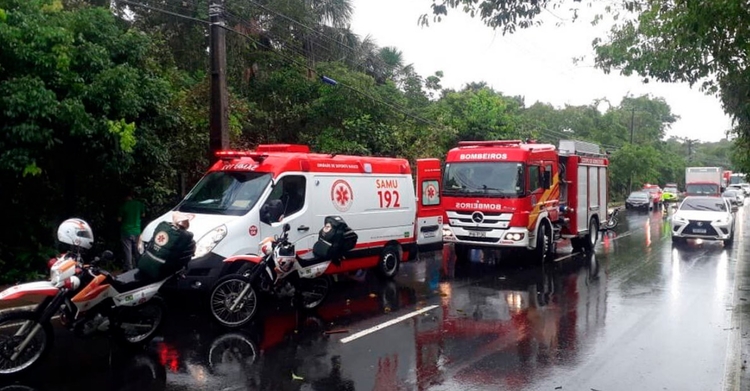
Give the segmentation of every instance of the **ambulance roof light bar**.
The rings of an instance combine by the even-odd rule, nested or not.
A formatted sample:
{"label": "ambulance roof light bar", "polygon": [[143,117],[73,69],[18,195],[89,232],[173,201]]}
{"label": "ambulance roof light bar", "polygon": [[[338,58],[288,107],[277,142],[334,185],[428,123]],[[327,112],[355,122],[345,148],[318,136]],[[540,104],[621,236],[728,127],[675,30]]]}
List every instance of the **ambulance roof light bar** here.
{"label": "ambulance roof light bar", "polygon": [[469,147],[490,146],[495,146],[514,145],[521,144],[523,140],[494,140],[490,141],[459,141],[458,144],[459,147]]}
{"label": "ambulance roof light bar", "polygon": [[278,152],[301,153],[310,153],[310,149],[308,145],[294,144],[261,144],[256,147],[256,152]]}
{"label": "ambulance roof light bar", "polygon": [[261,154],[256,152],[248,151],[225,150],[223,151],[217,151],[215,154],[218,158],[223,159],[229,159],[243,157],[248,157],[254,160],[254,161],[261,162],[269,156],[266,154]]}

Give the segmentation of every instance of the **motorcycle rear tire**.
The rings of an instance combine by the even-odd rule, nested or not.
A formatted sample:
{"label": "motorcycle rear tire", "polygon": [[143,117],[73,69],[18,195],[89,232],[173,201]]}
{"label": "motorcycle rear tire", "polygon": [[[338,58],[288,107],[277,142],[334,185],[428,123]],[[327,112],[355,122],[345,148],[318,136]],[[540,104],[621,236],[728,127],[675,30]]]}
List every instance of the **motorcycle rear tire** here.
{"label": "motorcycle rear tire", "polygon": [[[312,279],[300,278],[297,284],[297,288],[300,290],[302,307],[307,310],[312,310],[318,307],[323,303],[324,303],[331,289],[331,278],[325,275]],[[318,292],[319,296],[314,300],[305,297],[305,293],[313,290],[315,287]]]}
{"label": "motorcycle rear tire", "polygon": [[[121,307],[117,324],[113,327],[112,331],[116,340],[126,347],[139,347],[148,344],[154,338],[161,328],[164,321],[166,310],[166,306],[164,302],[158,295],[148,301],[140,305],[132,307]],[[128,312],[142,311],[148,308],[153,308],[159,316],[147,333],[139,334],[137,337],[127,336],[125,330],[118,325],[122,322],[122,317],[128,316]]]}
{"label": "motorcycle rear tire", "polygon": [[[228,275],[218,280],[211,291],[209,299],[209,310],[214,319],[223,326],[229,328],[238,328],[244,326],[252,320],[257,311],[258,303],[258,296],[254,288],[251,283],[245,299],[252,298],[252,308],[248,311],[240,312],[236,309],[231,312],[227,306],[230,300],[239,295],[245,285],[250,283],[248,278],[241,275],[234,274]],[[240,309],[241,311],[247,303],[246,301]]]}
{"label": "motorcycle rear tire", "polygon": [[40,322],[37,315],[32,311],[10,311],[0,315],[0,324],[9,323],[12,325],[24,321],[31,321],[42,326],[40,332],[44,332],[44,343],[39,352],[34,354],[28,361],[21,364],[14,368],[8,369],[4,369],[0,372],[0,376],[7,376],[14,375],[26,371],[36,365],[48,352],[54,341],[54,332],[50,322]]}

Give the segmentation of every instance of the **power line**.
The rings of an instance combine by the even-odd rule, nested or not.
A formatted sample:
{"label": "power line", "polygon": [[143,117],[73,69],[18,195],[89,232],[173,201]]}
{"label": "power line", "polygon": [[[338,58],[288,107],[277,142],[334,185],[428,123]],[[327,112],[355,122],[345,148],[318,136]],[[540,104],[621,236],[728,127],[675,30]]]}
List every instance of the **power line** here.
{"label": "power line", "polygon": [[[342,42],[340,42],[303,23],[289,16],[265,6],[253,0],[248,0],[248,2],[253,4],[257,7],[276,15],[301,27],[337,45],[345,47],[350,50],[352,54],[357,55],[360,51]],[[381,58],[375,57],[376,61],[380,62],[380,65],[390,66]],[[362,62],[356,64],[357,68],[365,69]]]}
{"label": "power line", "polygon": [[[370,94],[343,83],[334,81],[334,85],[338,85],[358,93],[374,101],[402,114],[425,124],[444,129],[451,129],[411,113],[393,104],[389,103]],[[212,24],[208,21],[150,6],[140,3],[132,2],[128,0],[117,0],[124,3],[149,9],[156,12],[160,12],[174,16],[183,18],[210,25]],[[318,73],[315,69],[292,58],[278,51],[274,51],[274,54],[296,65],[306,69],[312,73],[318,75]],[[239,35],[261,46],[269,49],[273,51],[272,47],[248,35],[235,30],[226,26],[218,26],[224,29]],[[319,75],[323,78],[325,75]]]}
{"label": "power line", "polygon": [[166,10],[159,8],[153,7],[145,4],[134,2],[127,0],[116,0],[116,3],[122,3],[139,7],[166,14],[173,16],[190,20],[208,25],[212,24],[209,21],[189,16]]}

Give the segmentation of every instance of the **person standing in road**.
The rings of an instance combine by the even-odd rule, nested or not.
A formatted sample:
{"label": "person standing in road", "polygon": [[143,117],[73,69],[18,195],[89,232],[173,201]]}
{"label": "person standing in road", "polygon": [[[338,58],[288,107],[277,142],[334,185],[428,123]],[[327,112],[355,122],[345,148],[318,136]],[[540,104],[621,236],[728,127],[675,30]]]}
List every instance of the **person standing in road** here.
{"label": "person standing in road", "polygon": [[126,196],[125,201],[120,208],[118,216],[118,221],[121,225],[121,237],[124,254],[124,266],[127,270],[131,270],[135,267],[134,260],[138,258],[137,243],[138,237],[141,232],[141,219],[145,217],[145,207],[143,203],[138,200],[134,199],[132,190]]}

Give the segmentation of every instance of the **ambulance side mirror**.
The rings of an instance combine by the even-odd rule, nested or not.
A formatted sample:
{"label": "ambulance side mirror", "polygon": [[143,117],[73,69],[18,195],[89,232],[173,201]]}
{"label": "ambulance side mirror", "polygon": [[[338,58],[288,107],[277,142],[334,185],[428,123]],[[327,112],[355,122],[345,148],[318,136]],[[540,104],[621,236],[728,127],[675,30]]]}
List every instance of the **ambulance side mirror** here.
{"label": "ambulance side mirror", "polygon": [[541,184],[543,189],[549,189],[551,186],[551,172],[549,171],[543,171],[542,176],[542,184]]}

